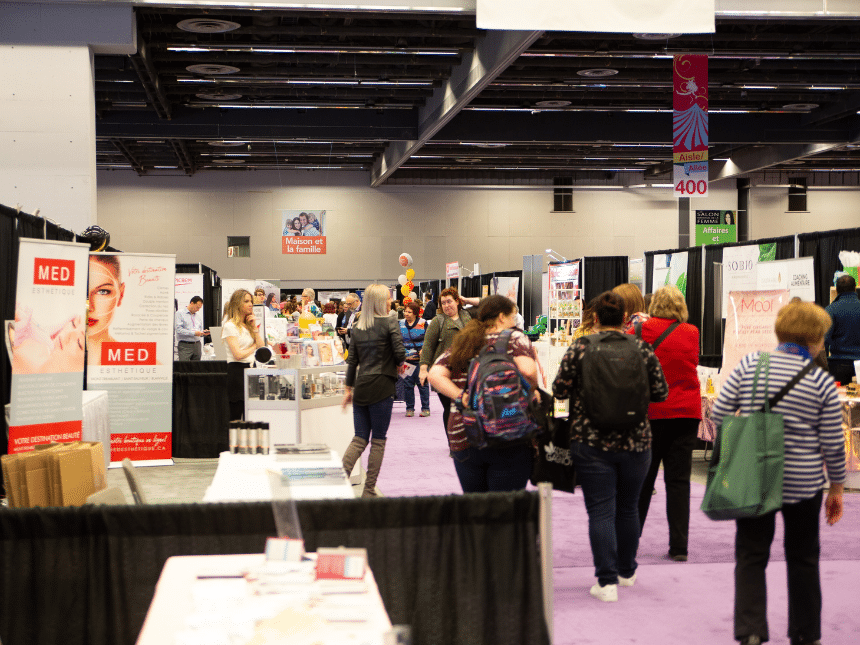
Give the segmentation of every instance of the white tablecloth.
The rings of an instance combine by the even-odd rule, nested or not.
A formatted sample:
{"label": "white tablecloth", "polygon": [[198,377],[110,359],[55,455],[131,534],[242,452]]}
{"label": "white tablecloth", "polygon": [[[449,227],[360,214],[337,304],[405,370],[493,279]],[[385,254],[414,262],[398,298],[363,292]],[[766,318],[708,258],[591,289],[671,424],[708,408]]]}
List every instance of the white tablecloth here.
{"label": "white tablecloth", "polygon": [[[247,455],[224,452],[219,455],[218,466],[212,482],[203,498],[203,502],[256,501],[273,499],[267,471],[285,468],[337,468],[342,470],[341,458],[334,451],[330,451],[327,456],[322,456],[318,459],[294,459],[276,455]],[[323,484],[303,483],[291,486],[290,492],[293,499],[347,499],[355,497],[352,488],[344,474],[342,480],[335,484]]]}
{"label": "white tablecloth", "polygon": [[[187,556],[172,557],[167,560],[156,587],[155,593],[136,645],[172,645],[185,642],[227,643],[227,629],[248,629],[248,624],[276,615],[287,608],[326,621],[313,633],[300,633],[299,629],[291,630],[290,643],[319,643],[323,645],[382,645],[391,626],[372,573],[368,567],[364,579],[367,589],[364,593],[337,594],[323,593],[317,584],[309,580],[306,586],[298,585],[288,594],[250,595],[250,584],[239,578],[212,579],[201,583],[197,576],[241,576],[244,572],[261,567],[266,560],[262,554],[247,555]],[[347,620],[343,614],[358,613],[361,620]],[[192,640],[195,632],[204,638],[198,641]],[[339,615],[342,620],[325,620]]]}

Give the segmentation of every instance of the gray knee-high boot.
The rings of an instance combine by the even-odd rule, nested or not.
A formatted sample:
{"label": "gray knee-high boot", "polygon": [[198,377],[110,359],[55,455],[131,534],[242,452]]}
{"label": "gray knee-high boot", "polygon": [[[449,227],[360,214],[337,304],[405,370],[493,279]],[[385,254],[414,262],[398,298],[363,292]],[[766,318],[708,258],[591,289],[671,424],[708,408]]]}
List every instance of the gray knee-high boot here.
{"label": "gray knee-high boot", "polygon": [[383,439],[372,439],[365,484],[362,497],[377,497],[376,488],[376,483],[383,459],[386,441]]}
{"label": "gray knee-high boot", "polygon": [[355,436],[345,451],[342,462],[343,467],[346,473],[347,477],[351,476],[354,466],[362,454],[368,443],[365,439]]}

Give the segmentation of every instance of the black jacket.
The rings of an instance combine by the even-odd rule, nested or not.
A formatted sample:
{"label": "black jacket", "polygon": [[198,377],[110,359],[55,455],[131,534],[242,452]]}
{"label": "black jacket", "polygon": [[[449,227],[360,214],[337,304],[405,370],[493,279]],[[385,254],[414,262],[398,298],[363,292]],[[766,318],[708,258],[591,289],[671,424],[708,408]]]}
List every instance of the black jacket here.
{"label": "black jacket", "polygon": [[353,325],[351,332],[351,338],[347,360],[347,368],[346,385],[350,387],[354,385],[359,369],[363,377],[381,375],[397,378],[397,367],[405,361],[405,351],[403,345],[398,320],[394,315],[384,317],[376,317],[373,326],[365,331]]}

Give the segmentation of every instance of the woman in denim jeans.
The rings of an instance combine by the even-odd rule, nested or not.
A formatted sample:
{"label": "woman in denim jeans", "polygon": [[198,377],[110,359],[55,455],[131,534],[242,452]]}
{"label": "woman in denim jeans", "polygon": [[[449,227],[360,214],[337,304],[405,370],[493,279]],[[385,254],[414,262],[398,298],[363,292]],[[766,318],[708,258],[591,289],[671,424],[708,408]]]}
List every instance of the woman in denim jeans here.
{"label": "woman in denim jeans", "polygon": [[[607,334],[622,334],[625,317],[625,300],[616,293],[605,292],[596,298],[594,309],[594,330],[598,335],[575,340],[562,359],[553,387],[555,398],[570,398],[571,456],[583,494],[589,518],[589,535],[598,582],[589,590],[592,596],[606,602],[618,601],[617,586],[633,586],[636,576],[636,557],[640,534],[638,498],[651,461],[651,432],[647,417],[636,427],[628,431],[606,431],[595,427],[584,413],[583,358],[589,340]],[[658,359],[650,345],[635,337],[627,336],[628,341],[638,345],[648,376],[649,397],[652,402],[667,400],[668,387]]]}
{"label": "woman in denim jeans", "polygon": [[[513,442],[509,445],[478,449],[468,444],[460,413],[452,409],[446,430],[451,454],[464,493],[524,489],[531,473],[534,449],[529,441]],[[494,295],[480,300],[477,317],[473,319],[457,334],[451,347],[440,356],[429,372],[430,383],[441,395],[453,399],[460,398],[465,406],[469,398],[465,393],[466,375],[470,361],[484,348],[494,344],[502,331],[515,327],[517,308],[511,300],[501,295]],[[512,357],[522,376],[534,389],[537,385],[537,366],[535,350],[523,332],[515,329],[510,336],[507,352]]]}

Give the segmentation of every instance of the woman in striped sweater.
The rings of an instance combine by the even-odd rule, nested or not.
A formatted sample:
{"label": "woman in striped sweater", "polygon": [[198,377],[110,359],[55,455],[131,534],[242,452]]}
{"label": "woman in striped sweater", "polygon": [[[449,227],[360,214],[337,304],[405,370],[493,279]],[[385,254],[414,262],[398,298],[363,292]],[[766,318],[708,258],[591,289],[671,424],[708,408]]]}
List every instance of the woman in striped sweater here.
{"label": "woman in striped sweater", "polygon": [[[788,634],[792,645],[821,642],[821,592],[819,574],[819,516],[825,484],[825,463],[830,484],[825,503],[826,520],[831,526],[841,518],[843,488],[845,477],[845,459],[840,406],[833,378],[816,366],[800,380],[772,410],[784,415],[785,437],[785,458],[782,511],[785,530],[785,555],[788,574],[789,616]],[[765,571],[774,534],[776,511],[761,517],[737,520],[734,621],[734,638],[748,645],[756,645],[769,640],[766,607]],[[771,355],[767,397],[774,397],[822,348],[825,334],[831,325],[830,317],[821,307],[808,301],[787,304],[777,315],[775,330],[779,345]],[[744,357],[726,380],[714,405],[711,418],[717,424],[737,410],[745,416],[762,407],[765,401],[761,375],[756,400],[751,402],[754,375],[760,352],[754,352]]]}

